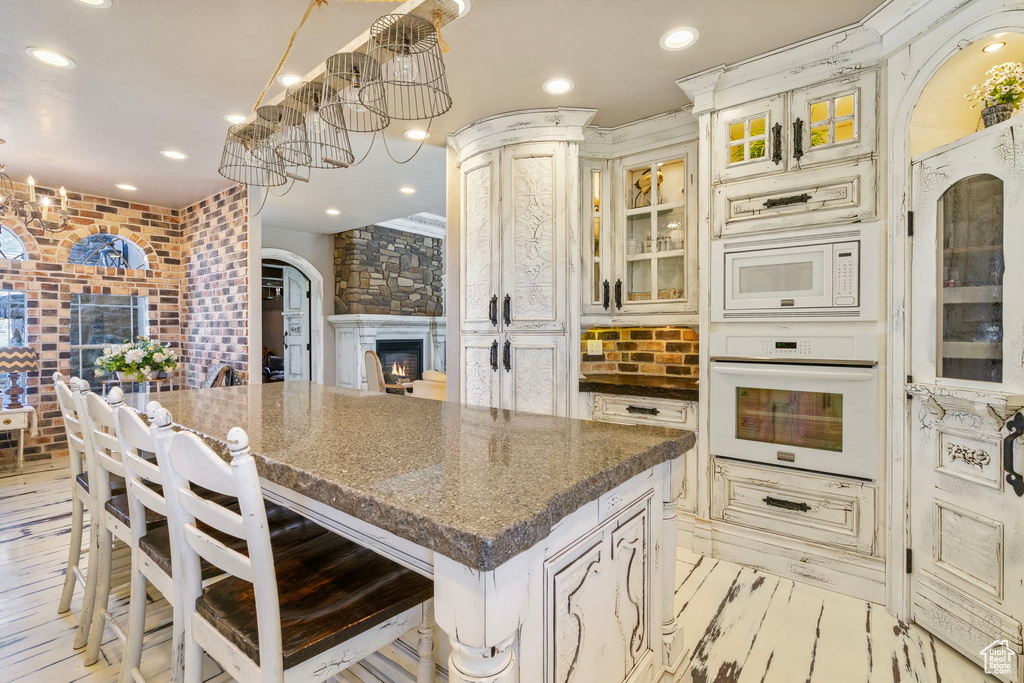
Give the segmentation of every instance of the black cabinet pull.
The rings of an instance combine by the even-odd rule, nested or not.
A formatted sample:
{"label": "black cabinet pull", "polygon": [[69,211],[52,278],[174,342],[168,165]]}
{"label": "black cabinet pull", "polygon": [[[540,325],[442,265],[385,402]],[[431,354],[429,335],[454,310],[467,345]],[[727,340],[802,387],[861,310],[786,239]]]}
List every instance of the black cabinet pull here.
{"label": "black cabinet pull", "polygon": [[778,166],[781,162],[783,157],[782,144],[782,127],[781,123],[776,123],[772,128],[772,161]]}
{"label": "black cabinet pull", "polygon": [[497,295],[492,295],[489,306],[489,319],[492,325],[496,327],[498,324],[498,299]]}
{"label": "black cabinet pull", "polygon": [[492,371],[498,371],[498,344],[497,340],[493,340],[490,349],[490,363]]}
{"label": "black cabinet pull", "polygon": [[504,368],[508,373],[511,369],[511,342],[507,339],[504,344],[503,351],[503,362]]}
{"label": "black cabinet pull", "polygon": [[768,209],[780,207],[809,202],[813,196],[807,193],[802,193],[803,194],[768,199],[763,204],[764,208]]}
{"label": "black cabinet pull", "polygon": [[1005,424],[1009,433],[1003,440],[1003,468],[1006,475],[1006,480],[1011,486],[1018,497],[1024,497],[1024,475],[1015,471],[1014,467],[1013,446],[1014,441],[1024,435],[1024,413],[1019,411]]}
{"label": "black cabinet pull", "polygon": [[511,324],[511,298],[509,294],[506,294],[504,298],[503,305],[503,314],[504,324],[507,326]]}
{"label": "black cabinet pull", "polygon": [[622,282],[620,278],[615,284],[615,302],[616,308],[621,309],[622,307]]}
{"label": "black cabinet pull", "polygon": [[603,307],[606,311],[610,306],[610,283],[607,279],[603,281]]}
{"label": "black cabinet pull", "polygon": [[766,496],[762,501],[767,505],[793,511],[807,512],[811,509],[810,506],[805,503],[792,501]]}
{"label": "black cabinet pull", "polygon": [[794,150],[793,155],[795,160],[799,162],[804,154],[802,137],[803,123],[802,119],[798,118],[793,122],[793,144]]}
{"label": "black cabinet pull", "polygon": [[642,414],[654,416],[658,415],[660,411],[656,408],[650,407],[646,407],[630,405],[626,407],[627,412],[634,414]]}

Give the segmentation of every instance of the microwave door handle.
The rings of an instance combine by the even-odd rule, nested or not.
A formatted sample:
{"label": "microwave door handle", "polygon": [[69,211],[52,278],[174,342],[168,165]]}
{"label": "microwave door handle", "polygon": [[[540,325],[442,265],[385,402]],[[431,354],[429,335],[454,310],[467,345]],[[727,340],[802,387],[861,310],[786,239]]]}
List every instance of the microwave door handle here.
{"label": "microwave door handle", "polygon": [[873,380],[876,376],[874,372],[861,371],[809,370],[795,370],[790,368],[732,367],[712,366],[712,372],[717,374],[752,377],[766,377],[842,381],[866,381]]}

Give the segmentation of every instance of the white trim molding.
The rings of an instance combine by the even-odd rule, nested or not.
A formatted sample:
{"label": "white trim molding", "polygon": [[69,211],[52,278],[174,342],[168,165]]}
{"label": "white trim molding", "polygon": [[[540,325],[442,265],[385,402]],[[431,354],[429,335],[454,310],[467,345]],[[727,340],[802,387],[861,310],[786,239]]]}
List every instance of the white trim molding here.
{"label": "white trim molding", "polygon": [[274,260],[286,263],[299,270],[311,283],[310,325],[311,343],[311,379],[318,384],[324,384],[324,287],[324,277],[313,264],[298,254],[287,250],[275,248],[261,248],[261,262],[267,260]]}
{"label": "white trim molding", "polygon": [[430,213],[424,212],[391,220],[376,223],[377,226],[421,235],[437,239],[445,239],[447,223],[445,217]]}

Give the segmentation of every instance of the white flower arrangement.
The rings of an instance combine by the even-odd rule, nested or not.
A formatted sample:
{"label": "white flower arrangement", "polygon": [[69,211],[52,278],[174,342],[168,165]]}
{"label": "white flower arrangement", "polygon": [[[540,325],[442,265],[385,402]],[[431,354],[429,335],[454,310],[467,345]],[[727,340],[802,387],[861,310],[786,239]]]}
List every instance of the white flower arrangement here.
{"label": "white flower arrangement", "polygon": [[1024,65],[1018,62],[1008,62],[993,67],[986,72],[987,79],[984,83],[972,87],[972,91],[964,96],[972,103],[972,109],[979,106],[983,108],[999,104],[1012,104],[1015,110],[1019,108],[1024,98]]}
{"label": "white flower arrangement", "polygon": [[145,379],[151,379],[161,372],[172,371],[178,367],[178,359],[174,351],[167,346],[149,338],[141,337],[133,341],[126,340],[125,344],[105,348],[102,355],[96,360],[96,376],[100,377],[116,372],[138,376]]}

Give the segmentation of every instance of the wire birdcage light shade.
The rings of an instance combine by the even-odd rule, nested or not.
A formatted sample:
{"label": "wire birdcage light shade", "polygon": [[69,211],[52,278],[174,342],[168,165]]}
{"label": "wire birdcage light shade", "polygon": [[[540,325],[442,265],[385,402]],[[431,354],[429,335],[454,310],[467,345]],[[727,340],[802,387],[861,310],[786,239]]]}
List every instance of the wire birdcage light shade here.
{"label": "wire birdcage light shade", "polygon": [[288,87],[284,103],[285,107],[298,113],[302,121],[300,134],[292,135],[289,129],[283,127],[280,141],[276,149],[278,156],[288,164],[303,165],[315,168],[343,168],[353,164],[354,158],[347,129],[343,126],[336,126],[328,123],[321,117],[322,89],[318,84],[303,81]]}
{"label": "wire birdcage light shade", "polygon": [[282,162],[276,156],[269,164],[263,161],[252,153],[260,143],[271,135],[271,130],[257,123],[245,123],[229,126],[222,154],[222,160],[217,172],[224,177],[235,182],[262,187],[279,187],[287,182]]}
{"label": "wire birdcage light shade", "polygon": [[428,20],[411,15],[393,14],[379,17],[371,26],[366,56],[379,66],[362,83],[359,93],[359,100],[366,108],[390,119],[406,120],[431,119],[448,111],[452,104],[447,83],[444,63],[435,28]]}
{"label": "wire birdcage light shade", "polygon": [[331,55],[325,62],[326,67],[322,84],[322,103],[320,109],[320,117],[330,125],[353,132],[374,132],[382,130],[389,125],[390,121],[386,114],[371,110],[362,103],[360,94],[364,83],[368,80],[379,77],[380,65],[366,54],[344,52]]}

